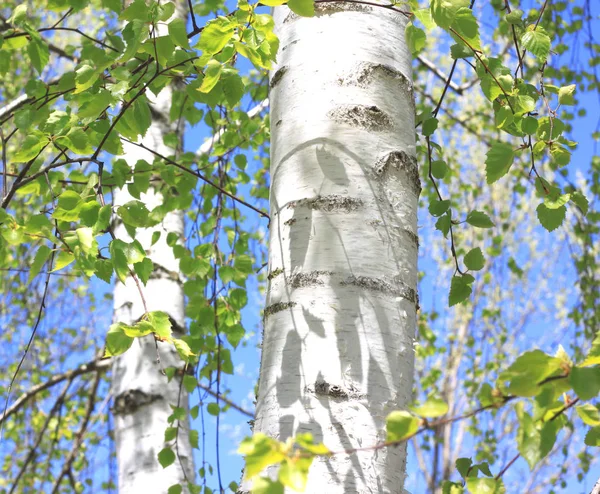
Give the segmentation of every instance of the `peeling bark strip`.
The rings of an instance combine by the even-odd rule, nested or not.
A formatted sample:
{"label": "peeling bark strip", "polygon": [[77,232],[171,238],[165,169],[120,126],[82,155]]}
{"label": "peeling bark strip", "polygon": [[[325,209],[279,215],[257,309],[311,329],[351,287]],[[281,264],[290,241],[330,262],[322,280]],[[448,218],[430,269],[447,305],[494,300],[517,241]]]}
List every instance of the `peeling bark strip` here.
{"label": "peeling bark strip", "polygon": [[368,87],[377,77],[387,77],[393,79],[397,79],[406,90],[413,91],[412,83],[399,71],[388,65],[369,62],[361,62],[355,66],[352,70],[344,74],[338,79],[338,83],[342,86],[358,86],[364,88]]}
{"label": "peeling bark strip", "polygon": [[141,390],[137,389],[130,389],[115,397],[112,410],[114,415],[128,415],[133,413],[140,408],[156,401],[164,399],[163,395],[155,394],[148,394]]}
{"label": "peeling bark strip", "polygon": [[363,200],[334,194],[333,195],[323,196],[318,196],[314,198],[303,199],[298,201],[294,201],[287,204],[287,208],[296,208],[304,206],[314,210],[318,210],[326,212],[336,212],[340,211],[345,212],[350,212],[355,211],[363,207]]}
{"label": "peeling bark strip", "polygon": [[401,297],[416,304],[417,302],[417,292],[401,281],[395,279],[393,283],[391,283],[385,280],[363,276],[355,276],[353,275],[340,282],[341,286],[352,285],[364,288],[368,290],[381,292]]}
{"label": "peeling bark strip", "polygon": [[280,312],[298,305],[294,302],[279,302],[269,306],[265,308],[264,313],[265,318],[276,313]]}
{"label": "peeling bark strip", "polygon": [[403,151],[394,151],[381,158],[374,164],[373,169],[374,174],[380,178],[392,169],[402,170],[406,173],[409,179],[411,187],[414,193],[419,197],[421,190],[421,186],[417,163],[417,159]]}
{"label": "peeling bark strip", "polygon": [[381,131],[390,130],[393,124],[391,118],[384,112],[375,105],[370,106],[362,105],[342,105],[328,112],[327,116],[336,122],[342,124],[346,124],[355,127],[363,128],[367,130]]}

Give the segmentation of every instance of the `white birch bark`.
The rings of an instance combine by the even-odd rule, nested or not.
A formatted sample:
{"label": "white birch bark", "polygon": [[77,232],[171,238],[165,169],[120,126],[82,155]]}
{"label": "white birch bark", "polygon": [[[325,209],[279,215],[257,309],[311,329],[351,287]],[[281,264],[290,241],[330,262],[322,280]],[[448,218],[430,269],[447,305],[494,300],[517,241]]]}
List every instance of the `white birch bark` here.
{"label": "white birch bark", "polygon": [[[276,30],[280,40],[278,63],[271,75],[271,213],[269,283],[264,320],[264,337],[255,429],[282,440],[296,433],[310,432],[334,451],[371,446],[385,439],[385,418],[391,411],[404,408],[411,401],[417,302],[417,204],[420,187],[415,152],[414,109],[412,90],[411,57],[404,40],[405,17],[385,9],[358,4],[318,4],[315,18],[300,18],[283,7],[275,9]],[[403,493],[406,453],[404,446],[317,459],[311,468],[306,493]]]}
{"label": "white birch bark", "polygon": [[[151,336],[135,339],[130,350],[115,359],[112,369],[112,387],[115,443],[118,471],[118,492],[122,494],[165,493],[173,484],[183,484],[185,493],[187,481],[194,482],[194,472],[192,450],[189,439],[188,394],[181,384],[181,374],[168,381],[163,369],[173,366],[183,370],[183,363],[172,344],[158,342]],[[174,324],[174,336],[180,337],[185,323],[183,281],[180,276],[179,263],[165,239],[171,231],[183,239],[184,231],[184,215],[181,210],[167,214],[162,223],[152,228],[137,228],[136,237],[154,264],[154,272],[142,291],[148,311],[166,311]],[[175,130],[175,125],[168,122],[173,89],[167,86],[152,102],[153,122],[141,143],[165,156],[173,155],[174,150],[167,147],[163,141],[164,134]],[[144,303],[134,280],[129,277],[125,285],[117,280],[114,291],[114,320],[130,324],[137,322],[145,312]],[[154,161],[155,156],[137,146],[124,142],[124,158],[132,168],[138,160]],[[157,455],[168,444],[178,456],[174,464],[164,469],[159,463]],[[151,189],[140,197],[150,211],[162,203],[162,195]],[[134,199],[125,188],[114,192],[114,209]],[[176,442],[165,443],[164,438],[167,427],[178,425],[179,430]],[[180,407],[185,411],[183,420],[169,424],[168,419],[173,413],[172,407]],[[127,242],[132,241],[121,222],[117,222],[115,236]],[[161,236],[157,243],[151,245],[153,231],[161,231]],[[166,25],[158,25],[158,36],[166,33]],[[185,10],[176,13],[185,19]]]}

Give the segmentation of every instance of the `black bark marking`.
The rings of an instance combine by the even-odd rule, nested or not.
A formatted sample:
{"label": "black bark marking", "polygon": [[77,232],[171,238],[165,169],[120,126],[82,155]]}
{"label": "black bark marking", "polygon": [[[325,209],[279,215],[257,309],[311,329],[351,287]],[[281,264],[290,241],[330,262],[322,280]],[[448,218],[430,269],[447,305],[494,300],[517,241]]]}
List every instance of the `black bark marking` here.
{"label": "black bark marking", "polygon": [[283,77],[287,71],[287,66],[282,66],[274,73],[271,79],[270,83],[270,87],[271,89],[275,87],[280,81]]}
{"label": "black bark marking", "polygon": [[343,286],[351,285],[361,287],[371,291],[381,292],[389,295],[398,296],[416,304],[417,302],[417,295],[416,291],[400,280],[394,280],[393,283],[382,279],[363,276],[356,276],[352,275],[339,283]]}
{"label": "black bark marking", "polygon": [[279,302],[269,306],[264,309],[264,316],[265,318],[276,313],[280,312],[298,305],[294,302]]}
{"label": "black bark marking", "polygon": [[318,210],[326,212],[351,212],[356,211],[362,208],[364,204],[361,199],[349,197],[333,194],[334,195],[322,196],[318,196],[314,198],[309,198],[291,202],[286,205],[289,208],[307,207],[313,210]]}
{"label": "black bark marking", "polygon": [[387,130],[392,127],[392,120],[389,115],[376,106],[356,105],[342,105],[328,112],[327,116],[335,122],[361,128],[368,130],[379,131]]}
{"label": "black bark marking", "polygon": [[141,390],[137,389],[130,389],[132,390],[127,390],[115,397],[112,409],[114,415],[129,415],[134,413],[140,408],[156,401],[164,399],[163,395],[158,395],[148,394]]}
{"label": "black bark marking", "polygon": [[412,191],[419,197],[421,190],[421,186],[417,163],[417,159],[403,151],[392,151],[380,159],[374,164],[372,169],[375,176],[380,179],[382,178],[393,169],[404,171],[408,177]]}

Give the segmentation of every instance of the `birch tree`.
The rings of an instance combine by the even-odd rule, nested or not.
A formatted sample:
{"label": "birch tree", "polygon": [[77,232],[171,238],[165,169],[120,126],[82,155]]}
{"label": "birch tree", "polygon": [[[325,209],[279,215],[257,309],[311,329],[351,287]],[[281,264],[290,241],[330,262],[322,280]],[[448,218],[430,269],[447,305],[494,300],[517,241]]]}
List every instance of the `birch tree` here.
{"label": "birch tree", "polygon": [[[273,16],[280,44],[278,60],[270,78],[271,158],[271,218],[268,285],[255,430],[283,441],[297,434],[307,433],[336,451],[384,441],[385,417],[394,410],[405,408],[411,400],[416,315],[417,247],[416,215],[420,184],[415,155],[411,57],[404,40],[405,15],[368,6],[353,7],[319,4],[315,17],[303,19],[286,8],[277,8]],[[402,447],[320,460],[312,466],[306,487],[309,492],[398,492],[403,482],[406,450]]]}
{"label": "birch tree", "polygon": [[[118,490],[124,493],[147,492],[166,492],[172,485],[185,485],[194,481],[193,455],[189,437],[189,412],[187,391],[181,385],[186,368],[172,343],[165,341],[173,325],[173,333],[180,337],[184,334],[185,320],[183,282],[179,264],[168,243],[182,243],[184,236],[184,211],[168,212],[157,226],[136,230],[116,217],[115,238],[113,245],[120,242],[141,259],[140,269],[121,273],[121,283],[115,284],[114,301],[116,330],[130,327],[141,321],[166,333],[162,337],[152,334],[131,341],[129,350],[115,359],[112,368],[112,385],[115,444],[118,474]],[[181,118],[171,123],[170,113],[174,87],[168,84],[157,96],[148,98],[151,122],[141,142],[128,141],[123,143],[124,162],[135,172],[148,172],[157,155],[176,157],[182,152],[183,124]],[[141,195],[134,189],[118,189],[114,195],[113,210],[138,208],[137,196],[149,211],[162,207],[165,200],[161,191],[151,188]],[[176,26],[185,22],[187,11],[183,2],[177,2],[172,18],[154,23],[150,35],[154,40],[168,35],[168,25]],[[177,459],[172,468],[165,470],[160,466],[176,454]],[[171,148],[164,142],[168,135],[174,135],[177,149]],[[110,331],[106,350],[112,354]],[[147,317],[151,307],[155,316]],[[174,449],[164,447],[174,443]],[[169,378],[165,369],[171,369]],[[117,353],[122,350],[117,343]],[[143,291],[141,277],[145,286]]]}

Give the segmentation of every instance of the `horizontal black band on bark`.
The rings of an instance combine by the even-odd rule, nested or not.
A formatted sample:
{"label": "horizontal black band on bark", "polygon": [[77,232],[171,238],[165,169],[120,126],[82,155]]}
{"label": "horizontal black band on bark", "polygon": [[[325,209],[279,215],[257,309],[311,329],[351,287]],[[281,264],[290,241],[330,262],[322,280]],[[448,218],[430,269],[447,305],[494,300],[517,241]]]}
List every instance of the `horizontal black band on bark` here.
{"label": "horizontal black band on bark", "polygon": [[365,397],[365,394],[352,385],[333,384],[326,381],[321,377],[319,377],[314,384],[305,387],[305,392],[323,396],[344,400],[357,399],[361,399]]}
{"label": "horizontal black band on bark", "polygon": [[388,130],[393,126],[393,122],[390,116],[376,105],[341,105],[327,112],[328,117],[337,123],[365,129],[371,131],[383,131]]}
{"label": "horizontal black band on bark", "polygon": [[349,285],[361,287],[371,291],[375,291],[401,297],[416,304],[418,300],[416,291],[401,281],[397,280],[391,282],[383,279],[364,276],[355,276],[353,275],[339,282],[342,286]]}
{"label": "horizontal black band on bark", "polygon": [[412,191],[418,196],[419,196],[422,189],[418,169],[417,159],[403,151],[393,151],[378,159],[373,166],[373,172],[376,177],[382,179],[388,174],[394,170],[404,171],[408,177]]}
{"label": "horizontal black band on bark", "polygon": [[364,204],[362,199],[345,196],[334,194],[330,195],[324,196],[319,196],[312,198],[308,198],[289,202],[285,207],[292,209],[302,207],[307,207],[313,210],[318,210],[326,212],[336,212],[340,211],[345,212],[350,212],[355,211],[363,207]]}
{"label": "horizontal black band on bark", "polygon": [[264,310],[264,316],[265,318],[269,316],[288,309],[298,305],[294,302],[278,302],[266,307]]}
{"label": "horizontal black band on bark", "polygon": [[367,87],[375,80],[383,78],[395,79],[399,81],[404,88],[411,92],[413,88],[412,82],[404,74],[393,67],[386,64],[375,63],[371,62],[360,62],[351,70],[339,77],[338,82],[340,86],[352,86]]}
{"label": "horizontal black band on bark", "polygon": [[114,415],[128,415],[134,413],[140,408],[156,401],[164,399],[163,395],[145,393],[144,391],[137,389],[131,389],[125,391],[114,398],[114,403],[112,409]]}

